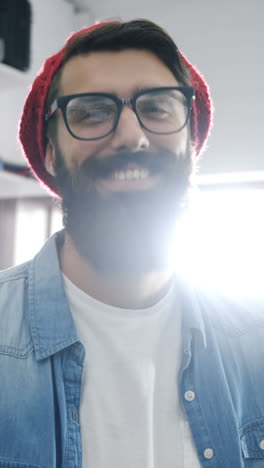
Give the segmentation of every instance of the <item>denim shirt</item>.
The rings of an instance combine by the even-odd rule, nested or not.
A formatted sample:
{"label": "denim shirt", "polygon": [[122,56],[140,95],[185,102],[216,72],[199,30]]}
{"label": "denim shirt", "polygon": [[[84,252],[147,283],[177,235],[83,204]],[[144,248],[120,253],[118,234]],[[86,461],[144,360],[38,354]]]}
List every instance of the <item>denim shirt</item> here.
{"label": "denim shirt", "polygon": [[[57,254],[56,243],[62,242],[63,231],[50,238],[36,257],[31,262],[0,272],[0,468],[82,468],[82,455],[79,416],[80,399],[83,365],[85,354],[83,345],[79,341],[65,295]],[[178,379],[178,387],[182,404],[191,429],[199,460],[202,467],[233,468],[239,467],[256,468],[264,467],[264,316],[262,303],[242,304],[200,291],[182,281],[181,287],[184,313],[182,363]],[[175,393],[177,383],[175,375]]]}

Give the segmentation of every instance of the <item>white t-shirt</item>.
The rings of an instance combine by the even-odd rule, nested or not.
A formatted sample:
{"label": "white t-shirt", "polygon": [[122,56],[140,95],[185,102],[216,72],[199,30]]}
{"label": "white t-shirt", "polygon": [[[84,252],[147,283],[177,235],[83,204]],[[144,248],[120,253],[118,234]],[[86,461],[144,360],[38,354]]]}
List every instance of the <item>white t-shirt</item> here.
{"label": "white t-shirt", "polygon": [[122,309],[104,304],[89,296],[73,284],[69,279],[64,276],[66,293],[79,337],[85,347],[86,353],[82,387],[80,412],[83,458],[83,468],[197,468],[201,466],[196,453],[189,428],[179,401],[177,381],[181,360],[181,308],[175,299],[176,295],[175,286],[154,306],[141,310]]}

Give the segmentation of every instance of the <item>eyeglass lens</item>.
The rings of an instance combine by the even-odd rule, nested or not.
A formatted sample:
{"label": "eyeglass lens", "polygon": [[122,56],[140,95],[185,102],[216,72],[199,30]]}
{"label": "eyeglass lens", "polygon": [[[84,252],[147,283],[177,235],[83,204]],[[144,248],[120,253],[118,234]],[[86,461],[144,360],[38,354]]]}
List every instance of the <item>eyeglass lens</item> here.
{"label": "eyeglass lens", "polygon": [[[187,101],[183,93],[178,90],[159,91],[147,92],[138,96],[136,100],[136,110],[141,123],[150,131],[157,133],[172,133],[177,131],[185,125],[188,115],[188,110]],[[118,110],[116,102],[110,97],[98,95],[76,97],[70,100],[67,105],[66,112],[67,122],[72,133],[79,138],[88,139],[99,138],[111,132],[115,124]]]}

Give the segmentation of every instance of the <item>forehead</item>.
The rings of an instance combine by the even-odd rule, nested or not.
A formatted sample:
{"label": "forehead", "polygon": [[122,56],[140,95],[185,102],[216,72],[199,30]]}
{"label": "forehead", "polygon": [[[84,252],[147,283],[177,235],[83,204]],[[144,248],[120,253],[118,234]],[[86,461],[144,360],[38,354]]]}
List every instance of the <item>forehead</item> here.
{"label": "forehead", "polygon": [[64,65],[62,72],[60,83],[60,93],[61,95],[85,92],[112,92],[121,96],[125,96],[137,91],[138,89],[163,86],[177,86],[179,84],[174,76],[167,66],[155,55],[150,51],[130,49],[116,52],[108,51],[101,51],[73,57]]}

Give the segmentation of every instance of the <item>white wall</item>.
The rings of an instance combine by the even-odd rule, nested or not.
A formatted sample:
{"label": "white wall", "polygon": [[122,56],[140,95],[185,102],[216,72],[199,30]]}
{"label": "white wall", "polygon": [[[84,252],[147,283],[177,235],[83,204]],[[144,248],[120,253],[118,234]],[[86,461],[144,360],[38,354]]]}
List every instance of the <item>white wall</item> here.
{"label": "white wall", "polygon": [[[82,0],[90,9],[90,13],[74,17],[72,5],[64,0],[33,0],[32,67],[27,75],[30,81],[45,58],[59,48],[71,31],[86,24],[91,24],[94,19],[103,19],[113,17],[128,19],[143,17],[156,21],[167,29],[178,45],[187,56],[203,73],[210,85],[216,110],[213,129],[208,148],[201,161],[201,173],[208,173],[242,171],[264,171],[263,136],[263,102],[264,62],[263,58],[264,36],[263,20],[264,16],[264,2],[260,0],[198,0],[134,0],[133,2],[124,0]],[[16,148],[16,128],[27,90],[1,91],[0,117],[2,126],[0,137],[0,154],[14,161],[23,162],[20,150]]]}

